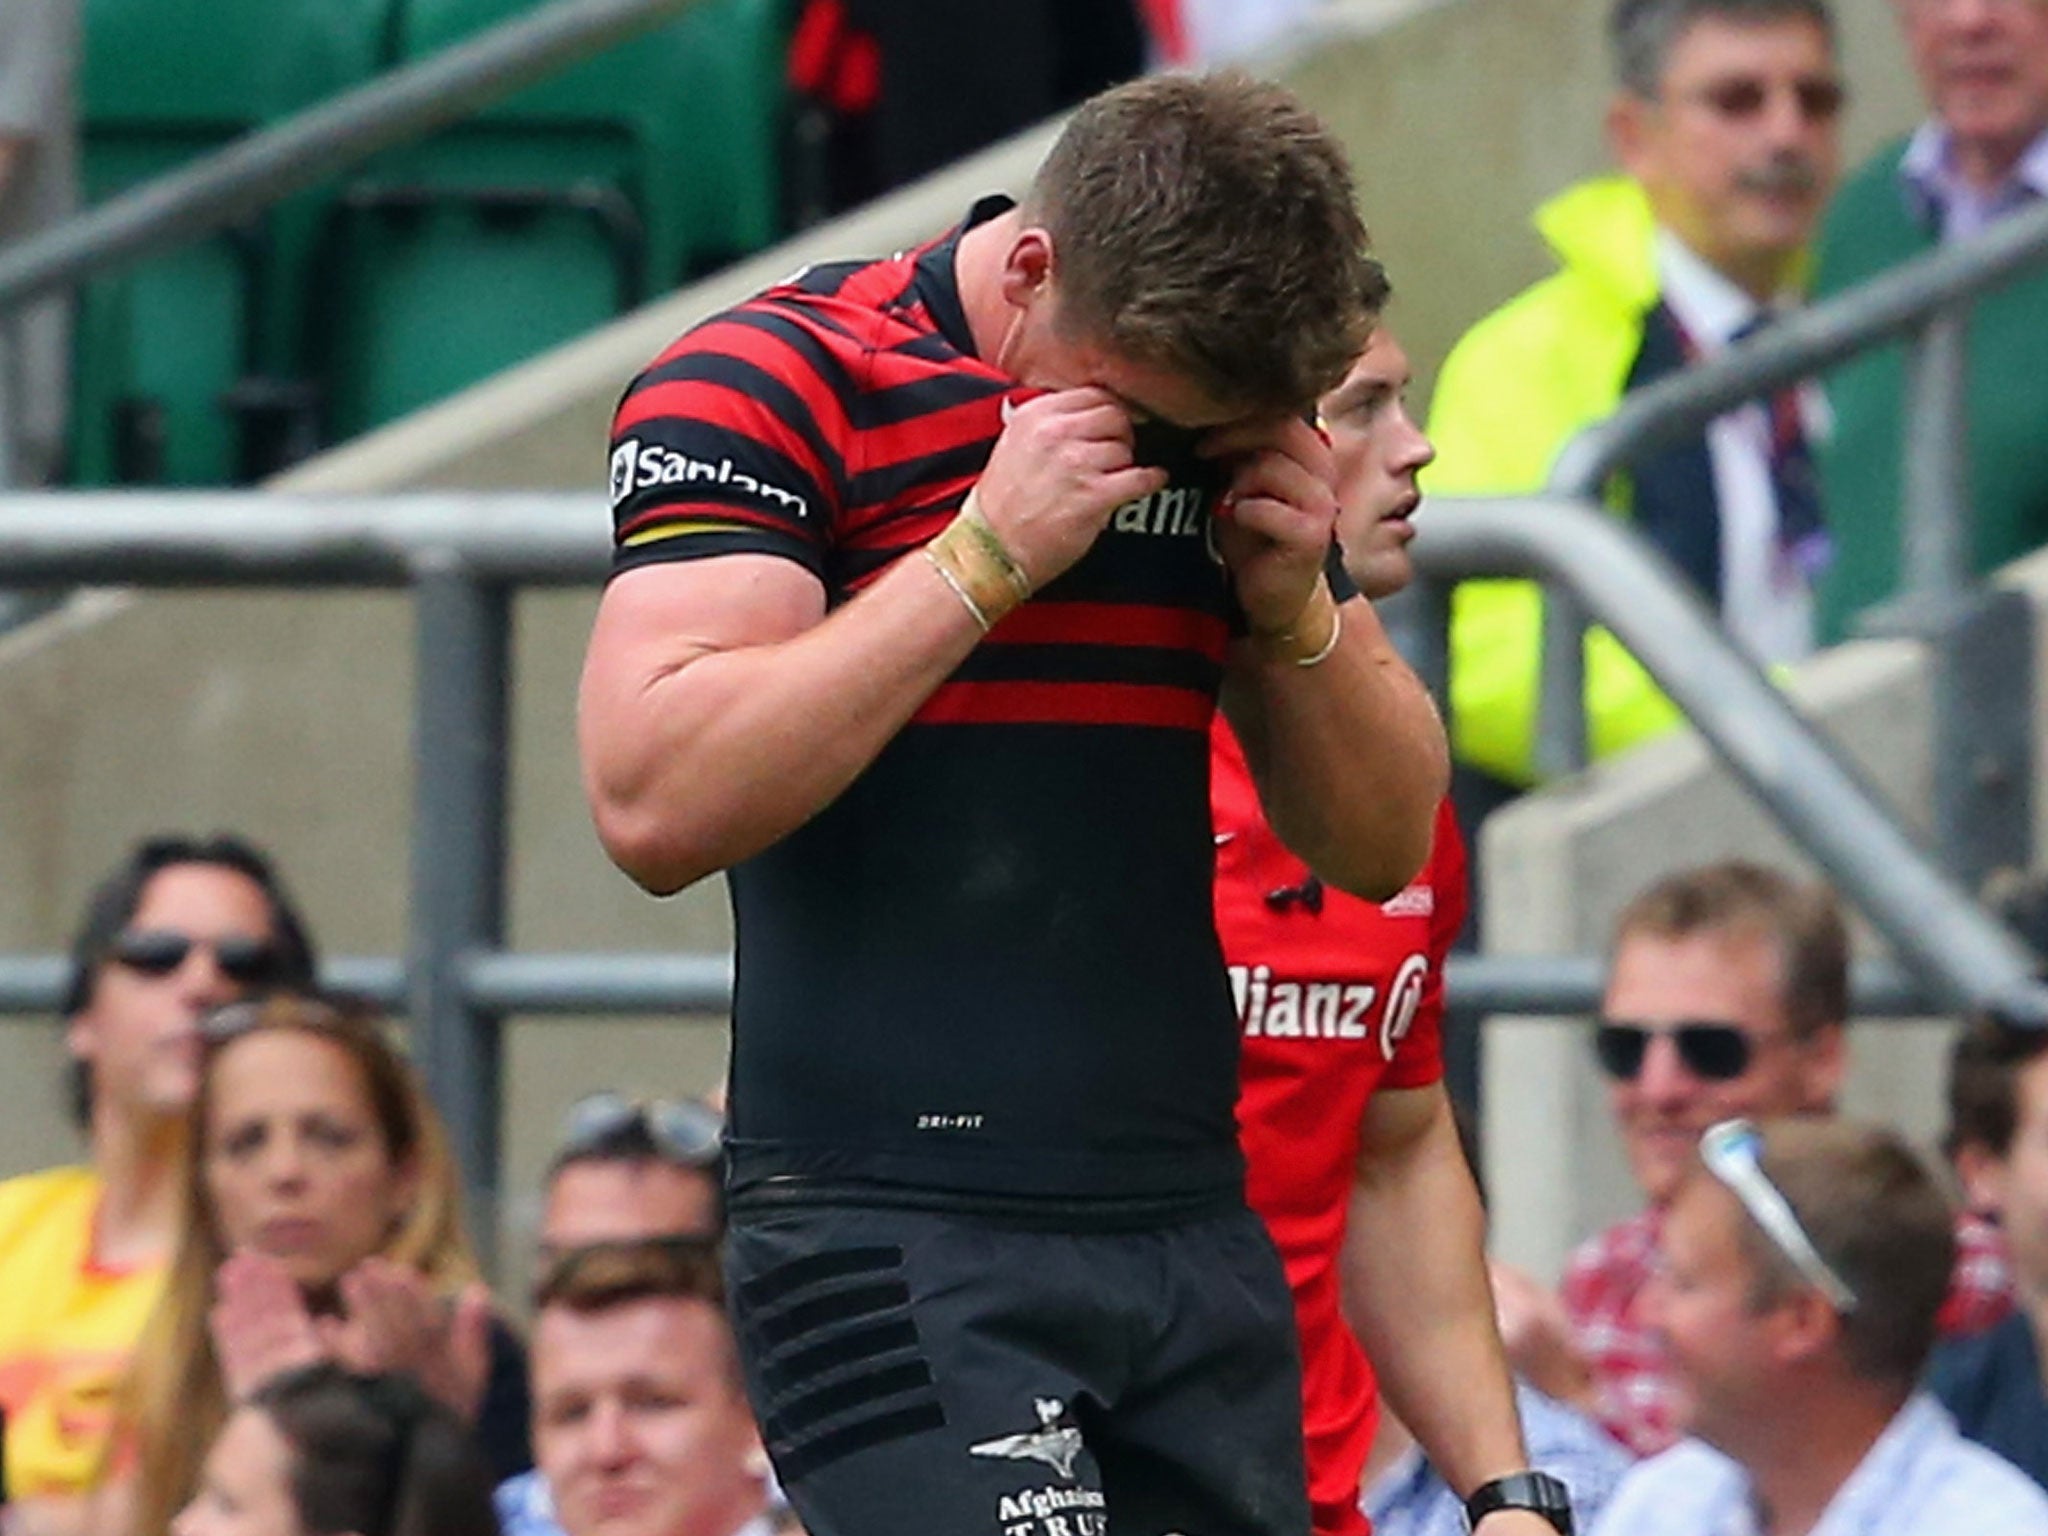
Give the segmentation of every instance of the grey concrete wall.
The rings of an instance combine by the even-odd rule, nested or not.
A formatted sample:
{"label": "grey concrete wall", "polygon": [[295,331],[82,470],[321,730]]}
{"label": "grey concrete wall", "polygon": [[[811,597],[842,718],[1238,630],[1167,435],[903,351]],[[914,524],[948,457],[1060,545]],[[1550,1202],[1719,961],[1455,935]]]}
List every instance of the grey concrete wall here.
{"label": "grey concrete wall", "polygon": [[[60,947],[90,883],[137,834],[164,827],[237,826],[276,850],[332,952],[391,953],[402,947],[410,776],[411,612],[401,597],[344,595],[132,596],[104,593],[0,647],[0,950]],[[1461,327],[1542,269],[1525,217],[1535,200],[1602,164],[1598,126],[1606,90],[1596,0],[1349,0],[1331,7],[1321,32],[1274,65],[1341,128],[1359,165],[1362,201],[1401,291],[1397,316],[1425,376]],[[811,260],[890,250],[951,222],[984,189],[1022,186],[1048,139],[1042,132],[1012,143],[302,468],[286,485],[369,492],[437,486],[597,488],[609,409],[630,374],[687,323]],[[570,746],[574,677],[595,597],[554,593],[521,601],[511,883],[514,941],[524,947],[722,947],[729,937],[721,891],[712,882],[666,904],[648,901],[605,865],[585,825]],[[692,1090],[715,1080],[723,1057],[719,1020],[513,1023],[510,1039],[505,1188],[529,1190],[562,1104],[587,1087],[617,1083]],[[0,1174],[50,1160],[70,1145],[54,1085],[62,1058],[45,1022],[0,1030]],[[1883,6],[1843,7],[1848,63],[1860,97],[1851,135],[1861,146],[1904,125],[1913,115]],[[532,1208],[516,1201],[508,1215],[515,1232]]]}
{"label": "grey concrete wall", "polygon": [[[1481,835],[1490,951],[1535,954],[1602,950],[1619,908],[1641,887],[1664,874],[1717,858],[1747,856],[1814,873],[1697,737],[1684,731],[1517,802],[1488,820]],[[1554,1277],[1571,1245],[1639,1205],[1609,1114],[1605,1087],[1592,1062],[1584,1019],[1496,1019],[1486,1027],[1484,1085],[1495,1243],[1503,1255],[1541,1275]],[[1838,647],[1802,669],[1791,690],[1803,708],[1861,768],[1915,833],[1924,837],[1932,814],[1928,678],[1916,643],[1872,640]],[[1897,1124],[1931,1150],[1940,1134],[1950,1020],[1856,1022],[1846,1110]],[[2048,553],[2015,564],[2002,577],[2030,595],[2038,613],[2048,608]],[[2048,745],[2037,710],[2034,858],[2042,845],[2041,799],[2048,784]],[[1876,947],[1868,926],[1853,922],[1860,949]],[[2034,664],[2048,664],[2048,642]]]}

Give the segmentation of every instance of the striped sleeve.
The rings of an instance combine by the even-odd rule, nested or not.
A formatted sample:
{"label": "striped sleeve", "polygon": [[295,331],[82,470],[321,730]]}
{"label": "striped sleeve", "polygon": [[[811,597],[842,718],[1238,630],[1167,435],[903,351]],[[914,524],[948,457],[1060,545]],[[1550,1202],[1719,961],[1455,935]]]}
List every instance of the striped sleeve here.
{"label": "striped sleeve", "polygon": [[711,319],[689,332],[632,383],[615,414],[611,436],[609,483],[613,517],[615,573],[642,565],[731,553],[765,553],[795,560],[824,580],[826,557],[844,504],[849,407],[863,350],[856,336],[828,311],[795,295],[770,293]]}

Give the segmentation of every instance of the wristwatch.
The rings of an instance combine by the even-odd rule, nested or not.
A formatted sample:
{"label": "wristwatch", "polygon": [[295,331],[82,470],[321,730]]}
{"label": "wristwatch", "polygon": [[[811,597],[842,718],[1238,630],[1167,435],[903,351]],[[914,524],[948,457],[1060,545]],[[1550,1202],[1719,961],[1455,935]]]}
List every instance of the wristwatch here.
{"label": "wristwatch", "polygon": [[1574,1526],[1568,1487],[1562,1480],[1548,1473],[1532,1470],[1507,1475],[1482,1484],[1464,1502],[1468,1532],[1476,1528],[1485,1516],[1503,1509],[1527,1509],[1541,1516],[1562,1536],[1573,1536]]}

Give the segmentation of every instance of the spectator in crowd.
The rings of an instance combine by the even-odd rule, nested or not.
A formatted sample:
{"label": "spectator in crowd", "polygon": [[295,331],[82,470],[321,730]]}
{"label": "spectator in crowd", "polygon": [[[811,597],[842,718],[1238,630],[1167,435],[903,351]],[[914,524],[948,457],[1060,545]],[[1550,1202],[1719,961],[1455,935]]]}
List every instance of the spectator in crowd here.
{"label": "spectator in crowd", "polygon": [[[1593,1237],[1572,1255],[1561,1295],[1571,1337],[1557,1336],[1554,1313],[1528,1308],[1508,1342],[1518,1364],[1552,1394],[1588,1407],[1621,1442],[1640,1456],[1665,1450],[1678,1436],[1680,1388],[1659,1334],[1643,1311],[1642,1296],[1658,1268],[1663,1224],[1704,1129],[1723,1118],[1830,1114],[1847,1070],[1848,943],[1832,892],[1748,862],[1730,861],[1679,872],[1640,892],[1619,915],[1595,1044],[1615,1120],[1646,1208]],[[1962,1320],[1998,1306],[1997,1298],[1972,1292],[1986,1277],[1964,1266],[1957,1271],[1950,1315]]]}
{"label": "spectator in crowd", "polygon": [[568,1111],[548,1174],[540,1240],[542,1261],[570,1247],[610,1240],[679,1234],[716,1236],[723,1228],[719,1168],[724,1118],[702,1100],[640,1100],[609,1090],[580,1098]]}
{"label": "spectator in crowd", "polygon": [[1592,1238],[1572,1255],[1563,1282],[1564,1307],[1590,1375],[1581,1387],[1552,1382],[1561,1395],[1590,1401],[1599,1420],[1637,1455],[1666,1449],[1678,1436],[1678,1387],[1658,1337],[1641,1311],[1641,1297],[1657,1268],[1662,1226],[1704,1130],[1727,1117],[1825,1113],[1833,1107],[1847,1068],[1847,936],[1832,892],[1751,863],[1732,861],[1680,872],[1652,885],[1631,901],[1618,918],[1596,1042],[1614,1117],[1646,1208]]}
{"label": "spectator in crowd", "polygon": [[1976,1078],[2000,1090],[1986,1095],[1978,1121],[1981,1155],[1973,1180],[2007,1236],[2017,1307],[2004,1320],[1973,1336],[1946,1341],[1936,1352],[1928,1385],[1954,1415],[1963,1434],[2014,1462],[2042,1485],[2048,1486],[2048,1386],[2042,1363],[2048,1359],[2048,1032],[2012,1027],[1988,1017],[1974,1022],[1957,1041],[1953,1070],[1956,1079]]}
{"label": "spectator in crowd", "polygon": [[[1440,806],[1429,861],[1405,890],[1383,904],[1327,888],[1282,840],[1263,811],[1241,741],[1221,715],[1211,726],[1211,802],[1217,835],[1215,913],[1241,1022],[1238,1119],[1247,1165],[1246,1196],[1266,1224],[1288,1273],[1303,1364],[1303,1426],[1315,1536],[1364,1536],[1359,1477],[1374,1441],[1379,1378],[1460,1495],[1504,1496],[1479,1528],[1486,1536],[1551,1529],[1531,1497],[1568,1511],[1565,1487],[1516,1481],[1529,1468],[1486,1280],[1480,1205],[1443,1084],[1442,966],[1466,911],[1465,850],[1447,800]],[[1418,476],[1432,448],[1406,412],[1409,359],[1385,325],[1319,408],[1337,470],[1337,534],[1346,571],[1367,599],[1386,598],[1409,584]]]}
{"label": "spectator in crowd", "polygon": [[[1633,391],[1745,337],[1794,300],[1804,247],[1838,169],[1837,119],[1843,96],[1826,0],[1616,0],[1608,25],[1619,87],[1607,113],[1608,138],[1623,173],[1573,186],[1537,211],[1536,223],[1561,269],[1480,321],[1446,358],[1428,424],[1440,454],[1430,482],[1438,494],[1503,494],[1539,490],[1565,444]],[[1795,661],[1812,646],[1811,582],[1827,553],[1807,446],[1814,392],[1798,388],[1727,413],[1700,435],[1640,455],[1608,489],[1615,505],[1698,589],[1746,651],[1765,664]],[[1537,779],[1534,751],[1541,598],[1534,582],[1464,583],[1454,599],[1453,745],[1461,763],[1487,777],[1466,782],[1468,815]],[[1670,727],[1676,711],[1608,633],[1596,630],[1586,641],[1586,709],[1594,755],[1607,755]]]}
{"label": "spectator in crowd", "polygon": [[[716,1239],[723,1227],[718,1174],[723,1118],[700,1100],[636,1100],[612,1091],[585,1096],[570,1108],[549,1172],[540,1241],[541,1273],[581,1246],[670,1237]],[[506,1536],[562,1536],[546,1473],[536,1467],[505,1481],[496,1491],[496,1506]]]}
{"label": "spectator in crowd", "polygon": [[178,1154],[198,1075],[198,1023],[209,1010],[272,986],[309,986],[316,964],[308,931],[264,854],[237,837],[218,835],[204,840],[165,835],[139,842],[94,890],[71,947],[63,1014],[73,1065],[70,1098],[89,1150],[86,1165],[45,1170],[0,1183],[0,1409],[5,1425],[4,1483],[20,1530],[73,1528],[105,1455],[115,1386],[157,1296],[178,1225]]}
{"label": "spectator in crowd", "polygon": [[1723,1121],[1701,1139],[1698,1165],[1681,1172],[1664,1233],[1664,1261],[1645,1304],[1682,1382],[1686,1440],[1633,1471],[1623,1482],[1593,1536],[1800,1536],[1821,1532],[1884,1536],[2036,1536],[2048,1528],[2048,1498],[2009,1463],[1962,1439],[1946,1412],[1914,1386],[1929,1354],[1953,1262],[1952,1216],[1940,1187],[1896,1133],[1835,1120]]}
{"label": "spectator in crowd", "polygon": [[[79,0],[8,0],[0,5],[0,248],[64,220],[73,210],[77,199],[75,81],[81,9]],[[63,465],[68,378],[68,301],[61,295],[37,300],[24,310],[0,313],[0,485],[42,485],[55,478]]]}
{"label": "spectator in crowd", "polygon": [[283,996],[221,1011],[208,1019],[200,1080],[192,1109],[178,1244],[166,1289],[142,1339],[122,1404],[134,1460],[134,1531],[159,1536],[197,1490],[200,1457],[236,1402],[283,1370],[331,1358],[358,1370],[403,1370],[474,1422],[486,1462],[499,1478],[529,1466],[524,1351],[493,1313],[460,1221],[457,1176],[443,1128],[418,1079],[370,1011],[326,1000]]}
{"label": "spectator in crowd", "polygon": [[716,1244],[700,1238],[672,1238],[595,1245],[569,1250],[551,1265],[539,1288],[533,1337],[534,1441],[539,1465],[555,1492],[561,1524],[569,1536],[763,1536],[782,1527],[771,1496],[767,1459],[744,1389],[730,1323],[725,1313]]}
{"label": "spectator in crowd", "polygon": [[1957,1230],[1959,1283],[1952,1292],[1941,1319],[1944,1338],[1980,1332],[2006,1319],[2013,1307],[2009,1248],[1999,1218],[2000,1175],[2008,1153],[2014,1113],[2012,1066],[1993,1045],[1998,1032],[1988,1028],[1964,1028],[1951,1055],[1947,1091],[1948,1118],[1941,1143],[1960,1197]]}
{"label": "spectator in crowd", "polygon": [[[1565,1485],[1578,1531],[1591,1529],[1631,1460],[1589,1415],[1546,1394],[1525,1379],[1515,1381],[1516,1406],[1531,1465],[1559,1478]],[[1396,1412],[1382,1412],[1366,1469],[1367,1485],[1360,1505],[1374,1536],[1466,1536],[1466,1509]],[[1494,1266],[1493,1287],[1504,1335],[1513,1327],[1509,1315],[1518,1307],[1545,1304],[1546,1294],[1506,1266]],[[1483,1200],[1475,1121],[1460,1108],[1454,1119],[1464,1162]]]}
{"label": "spectator in crowd", "polygon": [[[1912,135],[1877,152],[1848,178],[1827,213],[1819,244],[1816,291],[1832,296],[1943,244],[1967,239],[2004,215],[2048,196],[2048,7],[2037,0],[1895,0],[1894,6],[1931,115]],[[1967,315],[1967,559],[1982,572],[2048,543],[2048,460],[2038,451],[2041,422],[2048,417],[2048,374],[2038,363],[2048,332],[2048,270],[2036,269],[1977,298]],[[1846,634],[1857,614],[1900,587],[1903,347],[1861,353],[1827,377],[1834,427],[1820,458],[1824,498],[1840,556],[1822,588],[1822,628],[1828,639]]]}
{"label": "spectator in crowd", "polygon": [[324,1361],[268,1380],[230,1414],[206,1458],[194,1498],[171,1524],[172,1536],[499,1536],[489,1501],[489,1481],[469,1431],[457,1415],[405,1375],[360,1375]]}

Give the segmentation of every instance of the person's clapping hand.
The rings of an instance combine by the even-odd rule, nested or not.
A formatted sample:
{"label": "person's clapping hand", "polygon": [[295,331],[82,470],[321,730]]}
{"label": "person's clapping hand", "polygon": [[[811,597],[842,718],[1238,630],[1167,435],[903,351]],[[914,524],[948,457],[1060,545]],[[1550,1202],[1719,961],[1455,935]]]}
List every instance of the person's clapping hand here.
{"label": "person's clapping hand", "polygon": [[344,1274],[339,1285],[344,1310],[336,1336],[336,1356],[351,1369],[364,1372],[402,1372],[412,1375],[426,1391],[465,1418],[473,1421],[481,1406],[489,1375],[490,1294],[480,1282],[469,1285],[452,1302],[434,1292],[429,1281],[411,1268],[380,1257],[369,1257]]}
{"label": "person's clapping hand", "polygon": [[223,1263],[216,1277],[216,1301],[208,1317],[215,1351],[229,1400],[240,1401],[272,1376],[328,1359],[360,1372],[402,1372],[414,1376],[428,1393],[471,1420],[480,1409],[489,1374],[491,1299],[481,1283],[469,1286],[450,1303],[417,1271],[379,1256],[366,1259],[342,1276],[338,1286],[341,1308],[339,1316],[316,1316],[284,1266],[264,1255],[241,1251]]}
{"label": "person's clapping hand", "polygon": [[244,1251],[231,1256],[217,1269],[214,1300],[208,1319],[216,1359],[229,1401],[241,1401],[271,1377],[334,1357],[328,1331],[313,1315],[300,1288],[281,1263],[265,1255]]}

